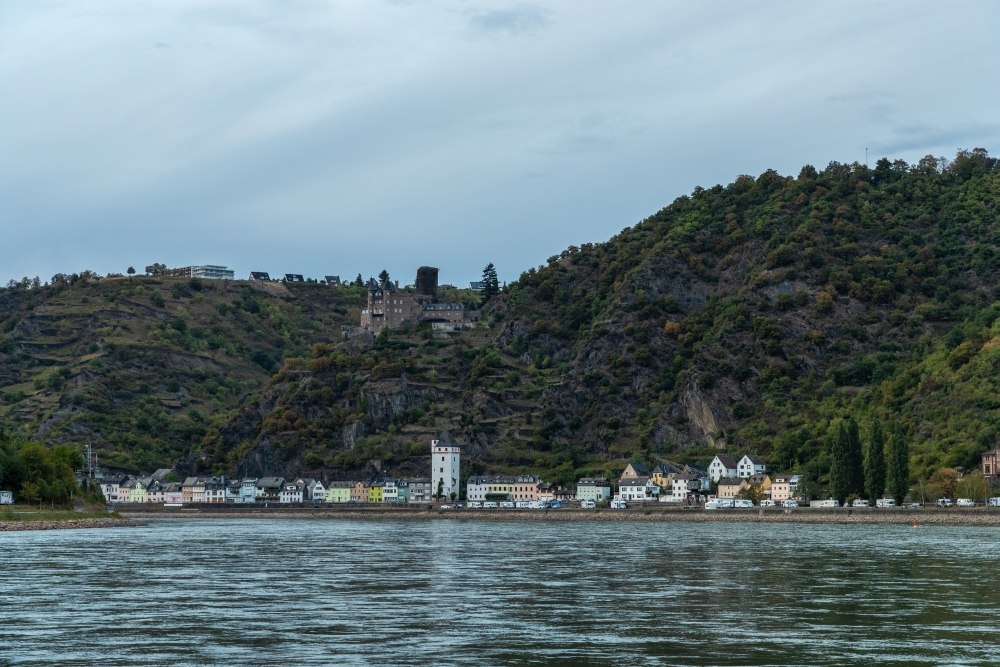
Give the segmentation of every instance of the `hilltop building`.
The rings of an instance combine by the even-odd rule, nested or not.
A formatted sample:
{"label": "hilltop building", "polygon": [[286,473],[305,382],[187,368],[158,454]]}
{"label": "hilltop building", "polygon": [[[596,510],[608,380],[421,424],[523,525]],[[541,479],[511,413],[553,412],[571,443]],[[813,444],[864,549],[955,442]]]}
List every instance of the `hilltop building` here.
{"label": "hilltop building", "polygon": [[217,265],[200,265],[198,266],[190,266],[170,269],[166,269],[162,274],[167,277],[181,277],[213,279],[225,279],[230,280],[234,279],[235,274],[233,270],[225,266]]}
{"label": "hilltop building", "polygon": [[377,334],[386,328],[395,328],[406,324],[420,322],[430,322],[434,328],[454,329],[471,323],[475,314],[467,311],[462,303],[437,303],[437,269],[433,267],[420,267],[417,276],[415,292],[401,291],[398,284],[390,281],[383,284],[369,280],[367,307],[361,311],[360,326],[362,330]]}

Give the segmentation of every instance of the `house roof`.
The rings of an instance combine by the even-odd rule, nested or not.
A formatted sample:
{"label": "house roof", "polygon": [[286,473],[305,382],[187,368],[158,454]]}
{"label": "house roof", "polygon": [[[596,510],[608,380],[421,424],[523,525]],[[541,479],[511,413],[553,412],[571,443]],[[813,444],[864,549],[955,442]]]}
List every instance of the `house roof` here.
{"label": "house roof", "polygon": [[730,469],[735,469],[737,466],[736,462],[733,457],[727,454],[718,454],[713,461],[718,460],[725,468]]}
{"label": "house roof", "polygon": [[267,488],[278,489],[282,487],[284,483],[284,479],[280,477],[262,477],[257,482],[257,486],[261,488]]}
{"label": "house roof", "polygon": [[631,487],[646,486],[650,481],[648,477],[636,477],[634,478],[628,478],[621,480],[619,486],[626,486]]}
{"label": "house roof", "polygon": [[764,461],[758,456],[754,454],[747,454],[742,457],[748,459],[752,464],[757,465],[764,465]]}
{"label": "house roof", "polygon": [[578,480],[578,486],[610,486],[610,482],[605,478],[601,477],[595,478],[582,478]]}
{"label": "house roof", "polygon": [[746,481],[741,478],[726,477],[719,480],[718,486],[738,486],[742,485]]}
{"label": "house roof", "polygon": [[650,475],[649,470],[646,465],[640,462],[630,462],[629,465],[638,477],[647,477]]}

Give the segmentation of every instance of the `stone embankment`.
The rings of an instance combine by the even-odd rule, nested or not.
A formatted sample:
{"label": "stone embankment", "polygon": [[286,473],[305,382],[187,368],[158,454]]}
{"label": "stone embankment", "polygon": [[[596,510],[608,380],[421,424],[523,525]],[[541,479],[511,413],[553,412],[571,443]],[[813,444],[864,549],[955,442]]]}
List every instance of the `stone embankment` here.
{"label": "stone embankment", "polygon": [[13,531],[45,530],[82,529],[101,528],[126,527],[142,525],[138,522],[127,518],[110,518],[72,519],[60,520],[18,521],[0,521],[0,532]]}
{"label": "stone embankment", "polygon": [[475,521],[606,521],[629,522],[709,522],[713,521],[759,523],[904,524],[969,525],[1000,525],[1000,511],[994,508],[946,509],[933,508],[917,509],[821,509],[817,508],[732,510],[707,511],[699,508],[649,508],[637,507],[626,510],[586,510],[567,508],[551,510],[503,510],[366,507],[308,507],[296,508],[286,507],[206,508],[191,507],[166,511],[140,507],[134,508],[120,507],[118,511],[130,518],[296,519],[309,520],[442,520]]}

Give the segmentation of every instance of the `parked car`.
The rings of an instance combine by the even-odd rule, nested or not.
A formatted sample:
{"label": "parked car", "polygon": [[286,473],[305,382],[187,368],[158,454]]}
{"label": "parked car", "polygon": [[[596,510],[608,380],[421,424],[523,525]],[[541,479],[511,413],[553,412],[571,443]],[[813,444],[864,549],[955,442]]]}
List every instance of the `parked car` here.
{"label": "parked car", "polygon": [[596,509],[596,503],[592,500],[581,500],[580,505],[581,509]]}
{"label": "parked car", "polygon": [[453,509],[453,506],[449,504],[445,504],[440,506],[440,509],[445,510]]}
{"label": "parked car", "polygon": [[913,502],[908,505],[909,510],[910,509],[922,509],[923,506],[922,503],[917,502]]}
{"label": "parked car", "polygon": [[502,509],[514,509],[515,507],[515,503],[511,501],[503,501],[499,503],[499,507]]}
{"label": "parked car", "polygon": [[942,507],[951,507],[953,504],[951,498],[939,498],[936,502],[937,506]]}
{"label": "parked car", "polygon": [[973,499],[965,498],[958,498],[956,504],[960,507],[972,507],[976,505],[976,503]]}
{"label": "parked car", "polygon": [[483,503],[479,501],[471,501],[467,504],[469,508],[474,508],[478,509],[483,507]]}
{"label": "parked car", "polygon": [[859,508],[865,508],[870,507],[870,502],[866,499],[859,498],[854,500],[851,504],[852,507]]}
{"label": "parked car", "polygon": [[781,506],[785,508],[796,508],[800,506],[797,501],[790,499],[786,499],[788,500],[783,501]]}
{"label": "parked car", "polygon": [[776,507],[777,503],[773,500],[769,499],[763,499],[760,503],[761,508],[762,507]]}
{"label": "parked car", "polygon": [[609,506],[613,509],[627,509],[627,502],[620,500],[612,500]]}
{"label": "parked car", "polygon": [[754,506],[753,501],[748,499],[735,499],[733,502],[733,507],[736,508],[746,509],[747,508],[753,508]]}
{"label": "parked car", "polygon": [[498,509],[499,506],[497,502],[493,501],[487,501],[483,503],[483,508],[486,509]]}

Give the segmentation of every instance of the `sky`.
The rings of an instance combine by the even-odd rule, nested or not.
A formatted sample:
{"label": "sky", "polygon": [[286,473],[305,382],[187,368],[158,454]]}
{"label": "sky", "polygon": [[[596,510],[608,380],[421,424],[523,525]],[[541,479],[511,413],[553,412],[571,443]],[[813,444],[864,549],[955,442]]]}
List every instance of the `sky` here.
{"label": "sky", "polygon": [[952,158],[957,150],[981,147],[1000,154],[999,4],[990,0],[948,2],[912,0],[817,2],[786,1],[554,0],[543,2],[432,0],[3,0],[0,8],[0,281],[90,270],[103,274],[159,264],[227,264],[242,278],[252,271],[369,277],[385,269],[403,284],[412,282],[419,265],[439,266],[441,282],[465,285],[492,262],[504,282],[571,245],[605,240],[695,189],[774,169],[794,177],[805,164],[864,162],[886,157],[914,162],[928,154]]}

